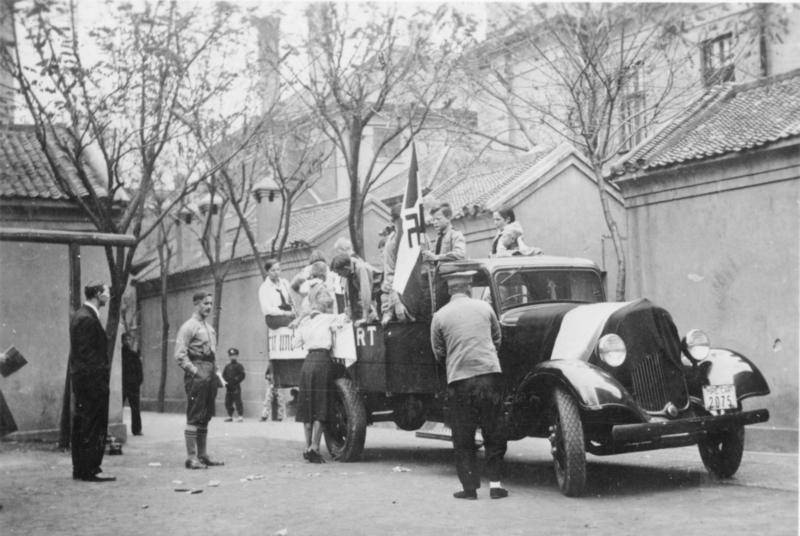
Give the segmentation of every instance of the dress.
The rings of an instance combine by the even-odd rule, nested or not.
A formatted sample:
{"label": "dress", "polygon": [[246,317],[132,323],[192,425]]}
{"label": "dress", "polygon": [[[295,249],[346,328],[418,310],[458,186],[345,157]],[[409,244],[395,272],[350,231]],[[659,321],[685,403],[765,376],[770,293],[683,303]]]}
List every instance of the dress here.
{"label": "dress", "polygon": [[294,343],[295,347],[304,347],[308,352],[301,369],[298,398],[296,421],[307,423],[318,421],[324,422],[328,420],[333,393],[331,388],[334,377],[334,368],[330,355],[330,351],[332,343],[331,326],[337,319],[337,315],[315,312],[305,318],[296,331]]}
{"label": "dress", "polygon": [[140,435],[142,429],[140,410],[140,389],[143,379],[143,375],[142,364],[139,353],[127,345],[122,345],[122,380],[123,404],[127,399],[131,412],[131,430],[134,435]]}
{"label": "dress", "polygon": [[110,363],[108,356],[108,340],[97,311],[93,306],[87,303],[81,306],[72,317],[70,324],[70,344],[69,369],[75,404],[72,423],[71,445],[73,469],[73,478],[89,478],[102,472],[101,466],[104,454],[108,422],[109,398]]}
{"label": "dress", "polygon": [[448,387],[447,395],[448,409],[446,420],[451,428],[458,476],[464,490],[470,491],[480,487],[480,478],[478,474],[474,440],[476,429],[480,427],[484,438],[487,475],[492,482],[501,480],[503,469],[503,459],[507,446],[506,432],[503,423],[503,380],[496,348],[500,346],[501,334],[499,324],[491,306],[483,301],[470,298],[464,294],[455,294],[449,303],[434,314],[431,327],[431,342],[434,353],[439,360],[446,360]]}

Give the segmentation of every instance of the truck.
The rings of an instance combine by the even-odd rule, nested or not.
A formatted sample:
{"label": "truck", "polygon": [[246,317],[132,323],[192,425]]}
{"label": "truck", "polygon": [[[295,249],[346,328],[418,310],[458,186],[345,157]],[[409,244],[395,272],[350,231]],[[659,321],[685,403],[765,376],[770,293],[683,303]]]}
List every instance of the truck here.
{"label": "truck", "polygon": [[[707,470],[721,479],[731,477],[739,468],[743,454],[744,426],[769,420],[768,409],[743,409],[743,400],[770,393],[764,377],[751,360],[735,350],[712,346],[707,333],[694,327],[681,337],[668,311],[644,298],[618,303],[605,300],[605,273],[593,262],[585,259],[539,255],[466,260],[440,264],[438,273],[472,272],[472,297],[490,302],[501,324],[502,342],[498,352],[506,391],[504,421],[509,441],[530,437],[549,439],[556,478],[562,494],[579,497],[586,490],[586,455],[606,456],[620,453],[695,445]],[[419,430],[427,421],[446,423],[446,368],[432,354],[429,321],[393,322],[353,327],[358,359],[350,366],[341,368],[331,388],[335,391],[335,405],[323,435],[332,458],[345,463],[358,460],[365,446],[367,427],[374,422],[393,421],[401,430]],[[278,353],[272,361],[278,387],[297,384],[301,359],[282,359]]]}

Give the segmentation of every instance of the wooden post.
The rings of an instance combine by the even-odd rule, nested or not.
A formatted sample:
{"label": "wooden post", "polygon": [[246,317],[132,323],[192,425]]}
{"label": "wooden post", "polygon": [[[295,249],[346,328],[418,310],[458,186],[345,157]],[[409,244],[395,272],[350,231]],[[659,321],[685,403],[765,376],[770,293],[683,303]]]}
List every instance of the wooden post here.
{"label": "wooden post", "polygon": [[[80,247],[78,243],[72,242],[69,245],[69,295],[71,314],[75,312],[81,305],[81,280]],[[64,392],[62,402],[59,439],[59,448],[66,449],[70,447],[71,425],[71,386],[69,368],[67,363]]]}

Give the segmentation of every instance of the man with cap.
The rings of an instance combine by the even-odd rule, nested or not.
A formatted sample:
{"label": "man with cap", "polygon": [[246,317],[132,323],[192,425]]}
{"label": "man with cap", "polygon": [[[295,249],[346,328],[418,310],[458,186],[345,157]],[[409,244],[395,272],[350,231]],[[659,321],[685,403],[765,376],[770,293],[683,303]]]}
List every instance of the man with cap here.
{"label": "man with cap", "polygon": [[184,371],[184,384],[187,397],[187,421],[185,431],[187,454],[185,465],[187,469],[202,469],[208,466],[223,465],[223,462],[214,461],[207,453],[207,444],[208,424],[214,413],[215,400],[219,383],[217,366],[215,361],[216,341],[216,332],[207,321],[213,307],[213,299],[210,293],[202,291],[193,294],[194,313],[180,328],[176,336],[175,351],[175,358],[178,364]]}
{"label": "man with cap", "polygon": [[225,407],[229,417],[224,420],[230,423],[233,419],[234,407],[238,415],[237,422],[243,422],[243,406],[241,394],[241,383],[245,378],[246,374],[242,364],[238,362],[239,352],[237,348],[232,347],[228,349],[228,354],[230,361],[225,367],[222,374],[223,379],[226,385]]}
{"label": "man with cap", "polygon": [[431,326],[431,343],[434,354],[439,361],[445,361],[448,387],[447,394],[449,410],[447,417],[452,433],[457,473],[463,489],[453,494],[458,499],[476,499],[481,480],[477,472],[475,437],[476,429],[480,426],[484,441],[487,473],[490,481],[490,498],[495,499],[505,498],[509,493],[501,486],[503,459],[508,445],[503,424],[503,381],[497,350],[501,341],[500,327],[496,315],[488,303],[470,297],[471,282],[475,271],[443,274],[451,297],[449,302],[434,314]]}
{"label": "man with cap", "polygon": [[105,482],[117,480],[116,478],[102,473],[101,465],[104,455],[108,421],[110,372],[111,364],[108,353],[108,338],[99,318],[99,309],[106,305],[110,297],[109,286],[99,282],[92,282],[84,290],[86,301],[75,312],[70,321],[70,340],[69,371],[74,401],[71,440],[73,479],[91,482]]}

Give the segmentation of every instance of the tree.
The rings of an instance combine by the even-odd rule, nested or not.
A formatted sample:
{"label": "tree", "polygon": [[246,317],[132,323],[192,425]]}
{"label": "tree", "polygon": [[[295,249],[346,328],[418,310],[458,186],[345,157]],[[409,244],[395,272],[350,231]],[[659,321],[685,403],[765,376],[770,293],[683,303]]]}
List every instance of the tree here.
{"label": "tree", "polygon": [[[470,41],[474,24],[444,5],[432,13],[420,8],[408,16],[400,13],[395,5],[358,4],[356,13],[355,5],[320,3],[307,7],[308,37],[302,43],[285,45],[286,53],[273,64],[292,90],[291,96],[302,103],[342,160],[349,183],[350,207],[348,221],[350,236],[355,251],[363,254],[363,210],[366,197],[372,187],[427,123],[432,109],[445,105],[456,58],[464,44]],[[368,126],[382,131],[372,152],[362,144]],[[295,65],[303,57],[302,68]]]}
{"label": "tree", "polygon": [[[216,170],[208,169],[193,181],[176,187],[179,192],[155,220],[145,221],[145,208],[159,170],[172,164],[168,158],[172,145],[185,134],[177,120],[178,111],[197,107],[228,88],[227,76],[206,80],[201,88],[189,85],[196,64],[212,61],[234,33],[235,20],[229,6],[219,4],[208,10],[198,7],[183,9],[174,1],[147,2],[135,9],[129,2],[112,6],[108,26],[94,27],[86,34],[78,27],[75,1],[34,0],[15,4],[24,35],[24,43],[14,34],[15,49],[3,53],[2,61],[17,83],[56,182],[100,232],[135,235],[138,243],[154,230],[188,192]],[[113,355],[123,294],[131,273],[136,248],[105,247],[111,285],[106,331],[109,337],[109,353]],[[24,64],[20,48],[28,47],[35,58],[35,65]],[[102,178],[96,180],[91,160],[98,161]],[[131,193],[127,203],[118,202],[121,192]],[[80,184],[75,186],[68,175],[74,172]],[[99,50],[99,60],[86,63]],[[87,35],[93,49],[83,45]]]}
{"label": "tree", "polygon": [[[618,273],[616,299],[623,300],[625,296],[626,259],[623,238],[609,206],[609,165],[621,153],[629,150],[703,89],[703,80],[698,78],[697,49],[709,36],[703,22],[707,6],[593,3],[589,4],[538,4],[530,6],[503,5],[506,26],[470,55],[465,64],[476,108],[493,111],[496,121],[482,121],[481,130],[472,129],[472,133],[485,139],[489,144],[515,150],[527,150],[555,136],[564,138],[581,150],[591,163],[603,215],[616,252]],[[767,14],[757,6],[744,13],[744,24],[738,29],[739,43],[729,60],[737,62],[758,48],[758,40],[779,38],[779,27],[786,24],[781,17]],[[721,17],[718,29],[742,24],[737,17]],[[706,84],[722,81],[707,77]],[[714,9],[728,10],[726,5]]]}

